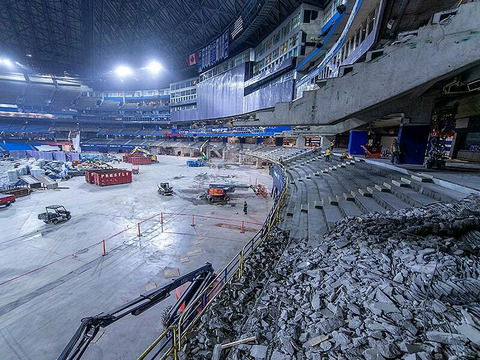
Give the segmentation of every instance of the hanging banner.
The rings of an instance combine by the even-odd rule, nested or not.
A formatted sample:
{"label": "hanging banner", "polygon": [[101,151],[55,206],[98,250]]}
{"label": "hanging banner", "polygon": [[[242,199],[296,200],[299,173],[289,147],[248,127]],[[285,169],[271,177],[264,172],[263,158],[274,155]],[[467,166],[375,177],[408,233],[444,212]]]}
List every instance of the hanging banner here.
{"label": "hanging banner", "polygon": [[199,53],[195,52],[191,54],[187,57],[187,64],[188,66],[192,66],[198,64],[198,54]]}
{"label": "hanging banner", "polygon": [[229,43],[230,33],[228,29],[218,38],[205,47],[199,50],[197,59],[198,63],[198,71],[201,72],[206,69],[227,58],[229,54]]}

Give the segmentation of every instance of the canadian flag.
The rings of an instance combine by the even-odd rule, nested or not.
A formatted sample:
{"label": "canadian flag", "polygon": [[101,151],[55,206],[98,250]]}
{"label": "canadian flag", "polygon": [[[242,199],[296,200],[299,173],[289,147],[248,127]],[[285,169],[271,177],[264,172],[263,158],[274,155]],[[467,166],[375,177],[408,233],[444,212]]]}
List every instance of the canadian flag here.
{"label": "canadian flag", "polygon": [[198,54],[199,53],[195,52],[191,54],[187,57],[187,62],[188,66],[196,65],[198,62]]}

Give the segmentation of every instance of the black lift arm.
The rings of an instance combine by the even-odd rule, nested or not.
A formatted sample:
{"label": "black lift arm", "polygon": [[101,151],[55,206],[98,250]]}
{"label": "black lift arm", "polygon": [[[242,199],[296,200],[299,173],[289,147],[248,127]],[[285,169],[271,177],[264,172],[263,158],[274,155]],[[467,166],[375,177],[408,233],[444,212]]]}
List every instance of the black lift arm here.
{"label": "black lift arm", "polygon": [[[203,284],[202,288],[207,285],[203,283],[212,281],[214,271],[210,262],[205,265],[185,275],[173,280],[169,284],[154,289],[141,295],[137,298],[115,309],[108,313],[101,313],[95,316],[83,318],[80,326],[57,360],[69,360],[80,359],[90,343],[95,337],[101,328],[104,328],[119,320],[129,314],[136,316],[142,313],[153,306],[167,298],[173,290],[188,282],[195,284]],[[177,303],[177,309],[183,301],[188,306],[189,301],[193,300],[193,296],[188,298],[182,296]]]}

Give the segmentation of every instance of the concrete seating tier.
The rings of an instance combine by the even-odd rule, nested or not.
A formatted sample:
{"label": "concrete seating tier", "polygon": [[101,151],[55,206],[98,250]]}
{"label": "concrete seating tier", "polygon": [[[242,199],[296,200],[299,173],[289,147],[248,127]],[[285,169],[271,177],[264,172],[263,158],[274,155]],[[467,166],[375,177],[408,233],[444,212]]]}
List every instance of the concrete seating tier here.
{"label": "concrete seating tier", "polygon": [[[294,239],[307,239],[312,244],[317,244],[325,232],[329,230],[335,222],[345,217],[356,217],[366,213],[375,212],[384,212],[413,207],[420,207],[440,201],[453,201],[463,199],[468,194],[443,187],[435,183],[428,176],[415,174],[406,174],[359,160],[343,160],[335,156],[331,157],[331,161],[327,162],[323,155],[308,152],[284,161],[288,175],[290,186],[290,192],[287,198],[287,205],[282,211],[283,223],[279,226],[285,230],[290,230],[290,236]],[[261,155],[272,154],[272,149],[269,153],[265,147],[254,151]]]}

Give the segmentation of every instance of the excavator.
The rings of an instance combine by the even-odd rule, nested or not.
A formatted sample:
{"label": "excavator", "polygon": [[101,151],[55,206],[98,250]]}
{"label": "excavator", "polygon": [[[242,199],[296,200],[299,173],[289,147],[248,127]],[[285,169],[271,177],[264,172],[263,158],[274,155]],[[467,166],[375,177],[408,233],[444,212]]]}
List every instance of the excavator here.
{"label": "excavator", "polygon": [[157,162],[157,156],[154,154],[153,154],[148,150],[137,146],[132,150],[130,154],[141,153],[142,153],[146,156],[150,157],[152,161],[153,162]]}
{"label": "excavator", "polygon": [[[213,283],[216,277],[213,267],[209,262],[201,267],[173,280],[168,284],[149,291],[111,311],[106,313],[101,313],[92,317],[86,317],[81,320],[81,324],[60,355],[56,360],[74,360],[81,359],[90,343],[94,340],[100,329],[108,326],[128,315],[138,316],[150,308],[154,306],[168,297],[172,291],[176,291],[176,302],[172,307],[168,307],[161,320],[164,326],[169,327],[177,324],[182,313],[200,294],[206,290],[209,285]],[[159,348],[156,352],[153,358],[160,357],[166,343],[173,341],[170,333],[162,344],[157,344]],[[206,305],[219,289],[219,286],[215,285],[212,293],[205,299],[205,303],[199,305],[199,311],[201,307]],[[183,318],[183,324],[188,325],[196,315],[195,311]]]}

